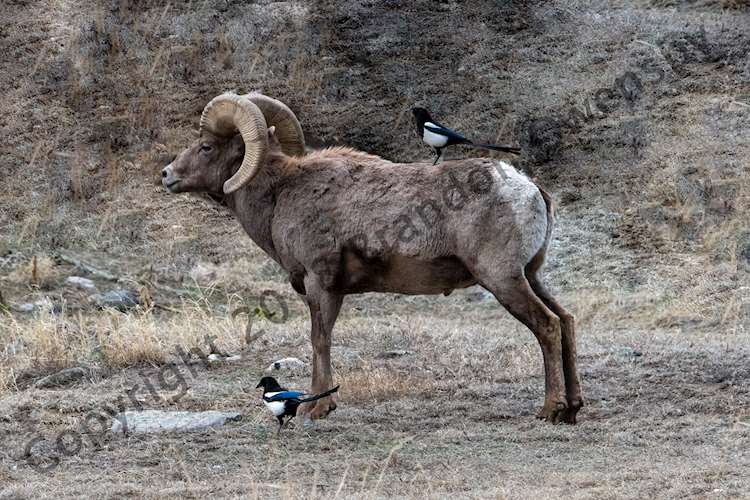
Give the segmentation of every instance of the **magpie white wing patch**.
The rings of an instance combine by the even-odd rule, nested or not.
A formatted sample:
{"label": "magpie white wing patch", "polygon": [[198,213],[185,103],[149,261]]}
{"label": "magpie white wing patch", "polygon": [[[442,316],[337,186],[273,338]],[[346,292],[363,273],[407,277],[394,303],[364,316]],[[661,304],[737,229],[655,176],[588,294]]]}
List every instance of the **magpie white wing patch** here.
{"label": "magpie white wing patch", "polygon": [[281,401],[277,401],[271,402],[264,401],[264,403],[269,410],[271,411],[274,416],[278,416],[284,414],[285,408],[285,403]]}
{"label": "magpie white wing patch", "polygon": [[423,141],[427,144],[433,147],[439,148],[444,147],[447,143],[449,139],[445,136],[428,130],[428,127],[440,128],[434,124],[430,122],[425,122],[423,128]]}
{"label": "magpie white wing patch", "polygon": [[265,400],[265,398],[270,398],[284,391],[278,391],[276,392],[268,392],[264,394],[264,399],[263,401],[266,407],[271,411],[274,416],[282,415],[285,411],[285,403],[282,401],[274,401],[270,402]]}

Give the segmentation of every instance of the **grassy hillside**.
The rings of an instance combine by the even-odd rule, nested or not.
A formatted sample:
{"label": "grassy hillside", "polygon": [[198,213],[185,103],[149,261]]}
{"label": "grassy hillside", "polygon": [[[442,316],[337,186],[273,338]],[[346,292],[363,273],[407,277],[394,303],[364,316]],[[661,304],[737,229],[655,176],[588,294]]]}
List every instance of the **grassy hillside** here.
{"label": "grassy hillside", "polygon": [[[624,293],[640,292],[654,273],[660,275],[662,290],[700,286],[695,298],[727,292],[685,279],[714,270],[736,286],[750,261],[750,240],[743,219],[748,207],[747,162],[750,79],[747,10],[730,2],[680,4],[609,2],[515,4],[499,2],[443,3],[360,3],[222,2],[11,2],[1,40],[5,49],[2,76],[9,109],[2,123],[4,146],[0,214],[3,271],[9,272],[38,253],[52,256],[60,249],[95,255],[126,268],[147,265],[174,279],[199,259],[218,263],[254,255],[256,251],[225,212],[200,199],[167,197],[158,184],[158,170],[189,142],[204,104],[223,90],[261,90],[288,103],[299,116],[311,145],[347,144],[402,162],[430,157],[413,133],[407,107],[421,103],[447,122],[479,139],[515,142],[524,146],[524,156],[516,163],[553,191],[562,207],[551,274],[569,290],[611,284]],[[717,310],[698,303],[700,314],[715,317]],[[130,256],[151,255],[129,263]],[[453,155],[476,154],[458,149]]]}

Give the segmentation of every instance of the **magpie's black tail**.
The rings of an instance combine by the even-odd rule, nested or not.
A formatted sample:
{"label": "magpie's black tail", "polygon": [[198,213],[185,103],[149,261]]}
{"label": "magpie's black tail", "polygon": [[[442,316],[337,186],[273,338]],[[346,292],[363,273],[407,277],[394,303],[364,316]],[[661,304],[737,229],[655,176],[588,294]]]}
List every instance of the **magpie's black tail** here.
{"label": "magpie's black tail", "polygon": [[317,395],[309,397],[310,398],[301,399],[300,402],[302,403],[314,401],[320,399],[336,392],[337,392],[340,386],[337,386]]}
{"label": "magpie's black tail", "polygon": [[498,151],[506,152],[514,154],[519,155],[522,149],[515,147],[502,145],[480,144],[470,143],[472,144],[466,144],[469,146]]}

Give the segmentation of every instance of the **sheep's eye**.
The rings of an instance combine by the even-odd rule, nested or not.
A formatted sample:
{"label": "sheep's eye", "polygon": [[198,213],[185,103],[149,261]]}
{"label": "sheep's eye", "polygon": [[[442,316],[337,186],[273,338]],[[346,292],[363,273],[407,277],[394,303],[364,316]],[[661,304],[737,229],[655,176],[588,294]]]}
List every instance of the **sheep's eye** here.
{"label": "sheep's eye", "polygon": [[207,144],[203,144],[202,146],[201,144],[200,151],[203,152],[207,153],[209,152],[213,149],[212,146],[211,146]]}

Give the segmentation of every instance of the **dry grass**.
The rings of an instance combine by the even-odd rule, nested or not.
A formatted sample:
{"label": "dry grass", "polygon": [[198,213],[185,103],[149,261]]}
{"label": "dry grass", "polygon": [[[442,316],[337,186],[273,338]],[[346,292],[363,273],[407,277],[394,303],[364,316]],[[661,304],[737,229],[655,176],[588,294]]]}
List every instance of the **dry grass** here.
{"label": "dry grass", "polygon": [[5,367],[0,373],[0,397],[18,389],[16,385],[16,374],[13,369],[9,369]]}
{"label": "dry grass", "polygon": [[[130,387],[138,386],[148,408],[241,410],[243,422],[201,433],[122,438],[105,437],[104,446],[91,447],[84,435],[84,448],[47,475],[32,471],[25,459],[0,455],[0,470],[7,470],[10,491],[22,496],[34,488],[38,496],[55,494],[66,497],[84,493],[82,484],[102,484],[111,493],[151,497],[212,495],[217,497],[300,498],[443,497],[447,495],[513,498],[620,497],[636,491],[658,491],[667,496],[701,495],[721,488],[730,496],[740,495],[747,483],[741,472],[739,453],[750,440],[750,430],[741,424],[747,413],[745,333],[738,332],[733,344],[726,344],[726,336],[699,334],[675,335],[662,330],[613,332],[590,325],[579,338],[579,356],[587,399],[579,426],[551,426],[535,421],[532,414],[541,402],[543,383],[538,347],[530,333],[510,330],[510,319],[498,312],[488,316],[486,305],[447,301],[441,309],[449,315],[441,321],[418,303],[402,305],[414,319],[404,322],[404,312],[367,318],[354,308],[344,312],[334,343],[335,379],[342,387],[337,411],[311,431],[294,420],[281,436],[283,447],[274,435],[274,423],[252,389],[266,363],[280,353],[308,357],[307,321],[295,319],[273,331],[273,337],[252,347],[243,363],[198,367],[195,377],[183,368],[190,390],[176,403],[152,400],[143,386],[143,379],[155,380],[156,369],[137,351],[121,346],[117,355],[132,356],[129,368],[52,392],[20,388],[0,399],[0,429],[9,436],[8,450],[20,449],[28,438],[18,418],[3,420],[2,415],[20,416],[32,407],[48,440],[64,430],[77,430],[89,411],[108,404]],[[240,339],[229,320],[186,303],[185,318],[160,319],[145,311],[129,319],[116,312],[76,323],[128,338],[142,330],[150,337],[158,324],[162,338],[145,341],[151,352],[162,352],[162,343],[199,341],[187,321],[218,335],[220,324],[232,330],[216,343],[229,351]],[[414,353],[390,359],[380,359],[377,352],[397,340]],[[310,376],[283,373],[278,376],[288,387],[306,387]],[[116,464],[130,476],[140,475],[137,485],[102,464]],[[364,325],[375,323],[377,332],[364,331]],[[476,361],[481,350],[488,350],[487,358]],[[692,459],[697,451],[704,457],[699,464]],[[36,453],[55,453],[40,446]],[[505,479],[496,479],[499,466]]]}
{"label": "dry grass", "polygon": [[[12,318],[0,325],[0,344],[7,353],[0,357],[0,371],[5,376],[0,381],[0,391],[6,392],[18,386],[19,381],[81,364],[93,365],[106,370],[145,365],[160,365],[168,361],[178,360],[177,347],[187,352],[197,348],[206,354],[210,353],[206,338],[211,337],[218,348],[227,352],[239,352],[244,338],[245,320],[241,318],[235,320],[230,317],[218,318],[200,302],[185,303],[178,313],[164,317],[151,310],[125,314],[109,309],[95,315],[71,314],[64,312],[55,315],[48,309],[41,310],[32,318]],[[12,355],[8,349],[14,349],[18,352]]]}
{"label": "dry grass", "polygon": [[419,379],[408,373],[400,372],[391,367],[366,367],[353,370],[337,370],[337,383],[342,385],[340,393],[342,401],[383,401],[399,399],[415,393],[429,390],[430,384],[429,380]]}

